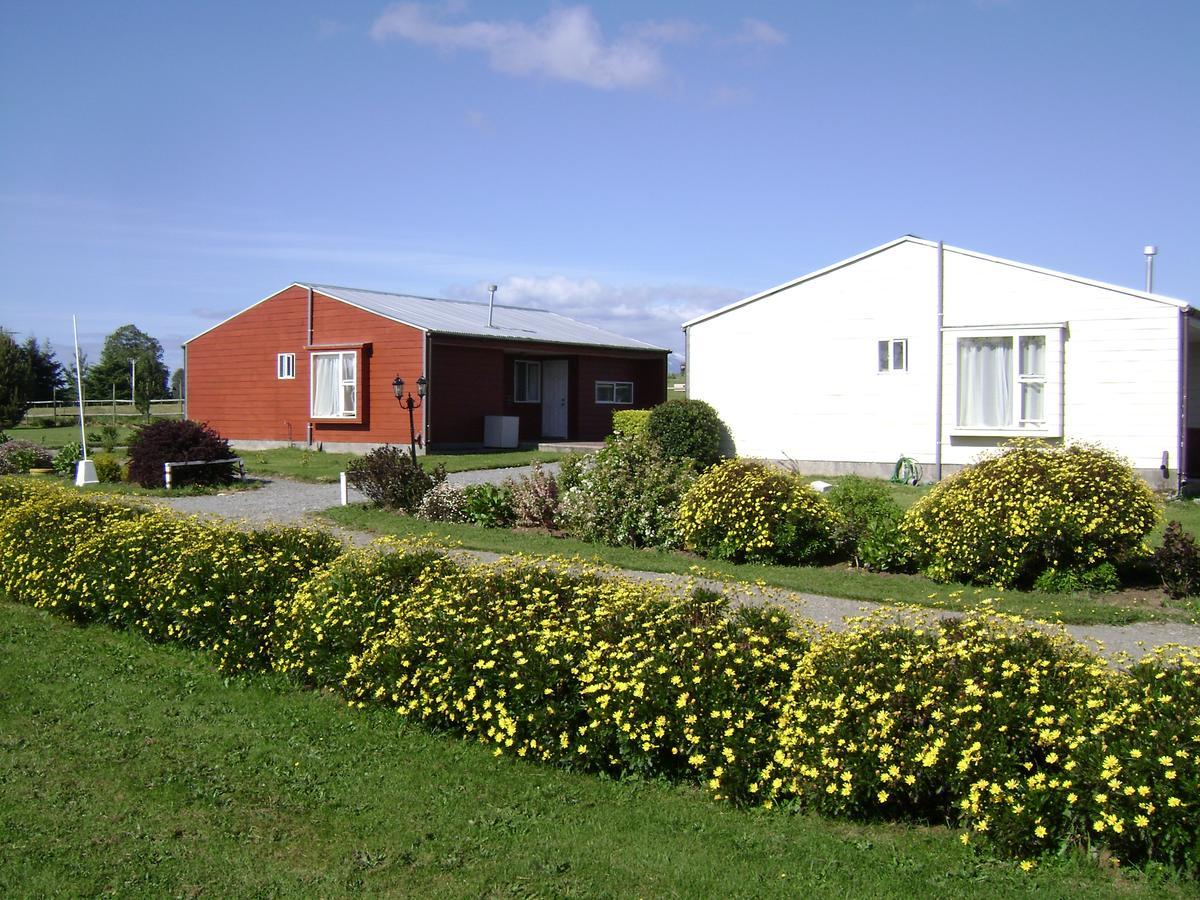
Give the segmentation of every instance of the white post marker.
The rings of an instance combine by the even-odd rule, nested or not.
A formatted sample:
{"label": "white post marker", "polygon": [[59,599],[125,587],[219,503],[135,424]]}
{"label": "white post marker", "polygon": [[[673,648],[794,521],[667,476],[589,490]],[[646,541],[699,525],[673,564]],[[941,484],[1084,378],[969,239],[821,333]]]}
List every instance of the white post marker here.
{"label": "white post marker", "polygon": [[347,475],[344,471],[340,473],[340,502],[342,506],[348,505],[348,492]]}

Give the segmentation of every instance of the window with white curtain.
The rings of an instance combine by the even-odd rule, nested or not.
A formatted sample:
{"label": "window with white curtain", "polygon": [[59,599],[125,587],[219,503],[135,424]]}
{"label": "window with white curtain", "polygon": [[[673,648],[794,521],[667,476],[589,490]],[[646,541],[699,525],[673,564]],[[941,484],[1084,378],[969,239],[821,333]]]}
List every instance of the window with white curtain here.
{"label": "window with white curtain", "polygon": [[318,352],[311,355],[312,384],[311,391],[311,413],[314,418],[353,418],[357,416],[357,353],[353,351]]}
{"label": "window with white curtain", "polygon": [[1028,429],[1033,431],[1046,430],[1047,423],[1047,333],[1019,333],[1015,332],[961,336],[957,338],[957,423],[960,428],[986,430]]}

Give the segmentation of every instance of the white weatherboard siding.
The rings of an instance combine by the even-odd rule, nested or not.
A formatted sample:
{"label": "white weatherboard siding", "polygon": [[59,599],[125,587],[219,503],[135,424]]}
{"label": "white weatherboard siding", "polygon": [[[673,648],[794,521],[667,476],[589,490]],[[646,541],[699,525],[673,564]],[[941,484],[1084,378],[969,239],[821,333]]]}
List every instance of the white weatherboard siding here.
{"label": "white weatherboard siding", "polygon": [[[903,454],[917,459],[931,476],[936,444],[937,247],[932,242],[907,237],[688,324],[688,395],[712,403],[731,430],[739,455],[801,461],[809,471],[836,471],[846,466],[885,471]],[[1158,470],[1165,450],[1173,476],[1178,468],[1180,303],[1053,273],[959,249],[944,248],[943,461],[951,471],[1022,433],[1098,443],[1125,455],[1143,472]],[[958,428],[958,338],[978,329],[1002,334],[1007,327],[1042,330],[1046,335],[1046,427],[981,433]],[[876,356],[879,340],[908,340],[908,371],[879,373]],[[1200,418],[1200,349],[1197,345],[1190,377],[1195,422]]]}
{"label": "white weatherboard siding", "polygon": [[[936,285],[935,256],[926,246],[902,244],[693,325],[689,330],[687,381],[689,395],[711,402],[729,427],[740,455],[782,459],[893,463],[903,454],[925,461],[932,460],[936,329],[935,324]],[[908,339],[908,371],[879,373],[877,369],[878,340]]]}

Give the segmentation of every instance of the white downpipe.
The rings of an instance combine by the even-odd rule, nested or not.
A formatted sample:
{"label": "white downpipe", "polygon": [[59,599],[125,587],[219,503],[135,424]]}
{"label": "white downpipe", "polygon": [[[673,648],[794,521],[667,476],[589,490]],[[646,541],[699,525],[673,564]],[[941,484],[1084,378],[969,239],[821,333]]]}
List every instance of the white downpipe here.
{"label": "white downpipe", "polygon": [[943,411],[944,389],[944,253],[943,242],[939,240],[937,244],[937,288],[936,293],[937,309],[936,373],[935,442],[935,477],[939,483],[943,477]]}

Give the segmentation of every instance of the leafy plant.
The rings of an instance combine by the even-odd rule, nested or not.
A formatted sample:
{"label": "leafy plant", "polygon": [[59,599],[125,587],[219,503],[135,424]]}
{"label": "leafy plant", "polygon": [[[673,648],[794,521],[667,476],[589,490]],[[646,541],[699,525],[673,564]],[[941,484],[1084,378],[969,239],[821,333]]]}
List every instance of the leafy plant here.
{"label": "leafy plant", "polygon": [[827,557],[835,547],[836,514],[827,501],[798,476],[752,461],[733,459],[714,466],[697,478],[680,505],[678,516],[679,528],[686,546],[705,556],[737,562],[804,563]]}
{"label": "leafy plant", "polygon": [[722,444],[727,435],[727,429],[711,405],[703,401],[691,399],[676,399],[660,404],[651,410],[645,425],[645,435],[660,447],[666,456],[677,459],[689,458],[702,470],[723,459]]}
{"label": "leafy plant", "polygon": [[1162,545],[1153,552],[1152,564],[1170,597],[1177,599],[1200,595],[1200,551],[1193,536],[1185,530],[1179,521],[1173,520],[1166,525]]}
{"label": "leafy plant", "polygon": [[471,522],[481,526],[491,528],[510,528],[515,520],[515,512],[513,508],[511,492],[508,487],[483,483],[468,485],[464,489],[467,513]]}
{"label": "leafy plant", "polygon": [[1017,441],[1011,448],[966,468],[937,485],[908,510],[902,525],[927,576],[940,581],[971,581],[999,586],[1028,586],[1045,570],[1083,572],[1107,561],[1118,565],[1141,552],[1144,539],[1156,522],[1160,507],[1154,494],[1125,461],[1105,449],[1090,445],[1048,446],[1035,441]]}
{"label": "leafy plant", "polygon": [[122,481],[123,469],[120,459],[112,454],[103,452],[96,455],[93,459],[97,479],[101,482],[108,483],[116,483]]}
{"label": "leafy plant", "polygon": [[904,571],[911,566],[911,554],[907,540],[899,528],[904,512],[881,483],[850,474],[839,480],[825,496],[837,514],[834,537],[841,550],[850,554],[853,564],[875,571]]}
{"label": "leafy plant", "polygon": [[123,433],[121,429],[109,421],[100,424],[92,431],[88,433],[88,440],[91,445],[98,447],[111,454],[121,442]]}
{"label": "leafy plant", "polygon": [[[187,420],[165,420],[146,425],[138,430],[128,447],[129,479],[145,488],[164,487],[164,464],[169,462],[218,461],[236,457],[227,441],[207,425]],[[207,485],[229,483],[234,479],[233,464],[180,467],[172,472],[173,485],[194,484]]]}
{"label": "leafy plant", "polygon": [[1066,570],[1046,569],[1034,582],[1033,589],[1049,593],[1068,593],[1084,591],[1099,593],[1105,593],[1117,590],[1120,586],[1120,579],[1115,566],[1107,561],[1088,569],[1076,570]]}
{"label": "leafy plant", "polygon": [[374,450],[362,457],[352,460],[347,469],[347,482],[363,493],[377,506],[400,510],[410,515],[416,513],[423,498],[433,486],[445,481],[445,468],[439,465],[432,473],[428,472],[405,451],[395,446],[385,445]]}
{"label": "leafy plant", "polygon": [[52,468],[52,459],[48,451],[41,445],[21,439],[7,441],[0,446],[0,475],[26,474],[31,468]]}
{"label": "leafy plant", "polygon": [[681,545],[675,514],[679,503],[694,477],[689,460],[670,457],[644,434],[637,438],[613,438],[597,453],[580,461],[578,470],[563,476],[560,497],[560,525],[572,535],[586,541],[617,546],[670,548]]}
{"label": "leafy plant", "polygon": [[554,476],[544,471],[540,463],[536,461],[532,463],[530,472],[515,480],[509,479],[506,483],[509,489],[514,515],[514,521],[517,526],[536,528],[553,528],[557,517],[559,503],[557,483]]}
{"label": "leafy plant", "polygon": [[76,470],[76,465],[82,458],[82,450],[80,442],[74,441],[66,444],[55,454],[52,464],[56,474],[66,477],[73,476]]}
{"label": "leafy plant", "polygon": [[616,434],[628,437],[632,437],[640,435],[645,431],[651,410],[641,409],[635,410],[617,410],[612,413],[612,431]]}

